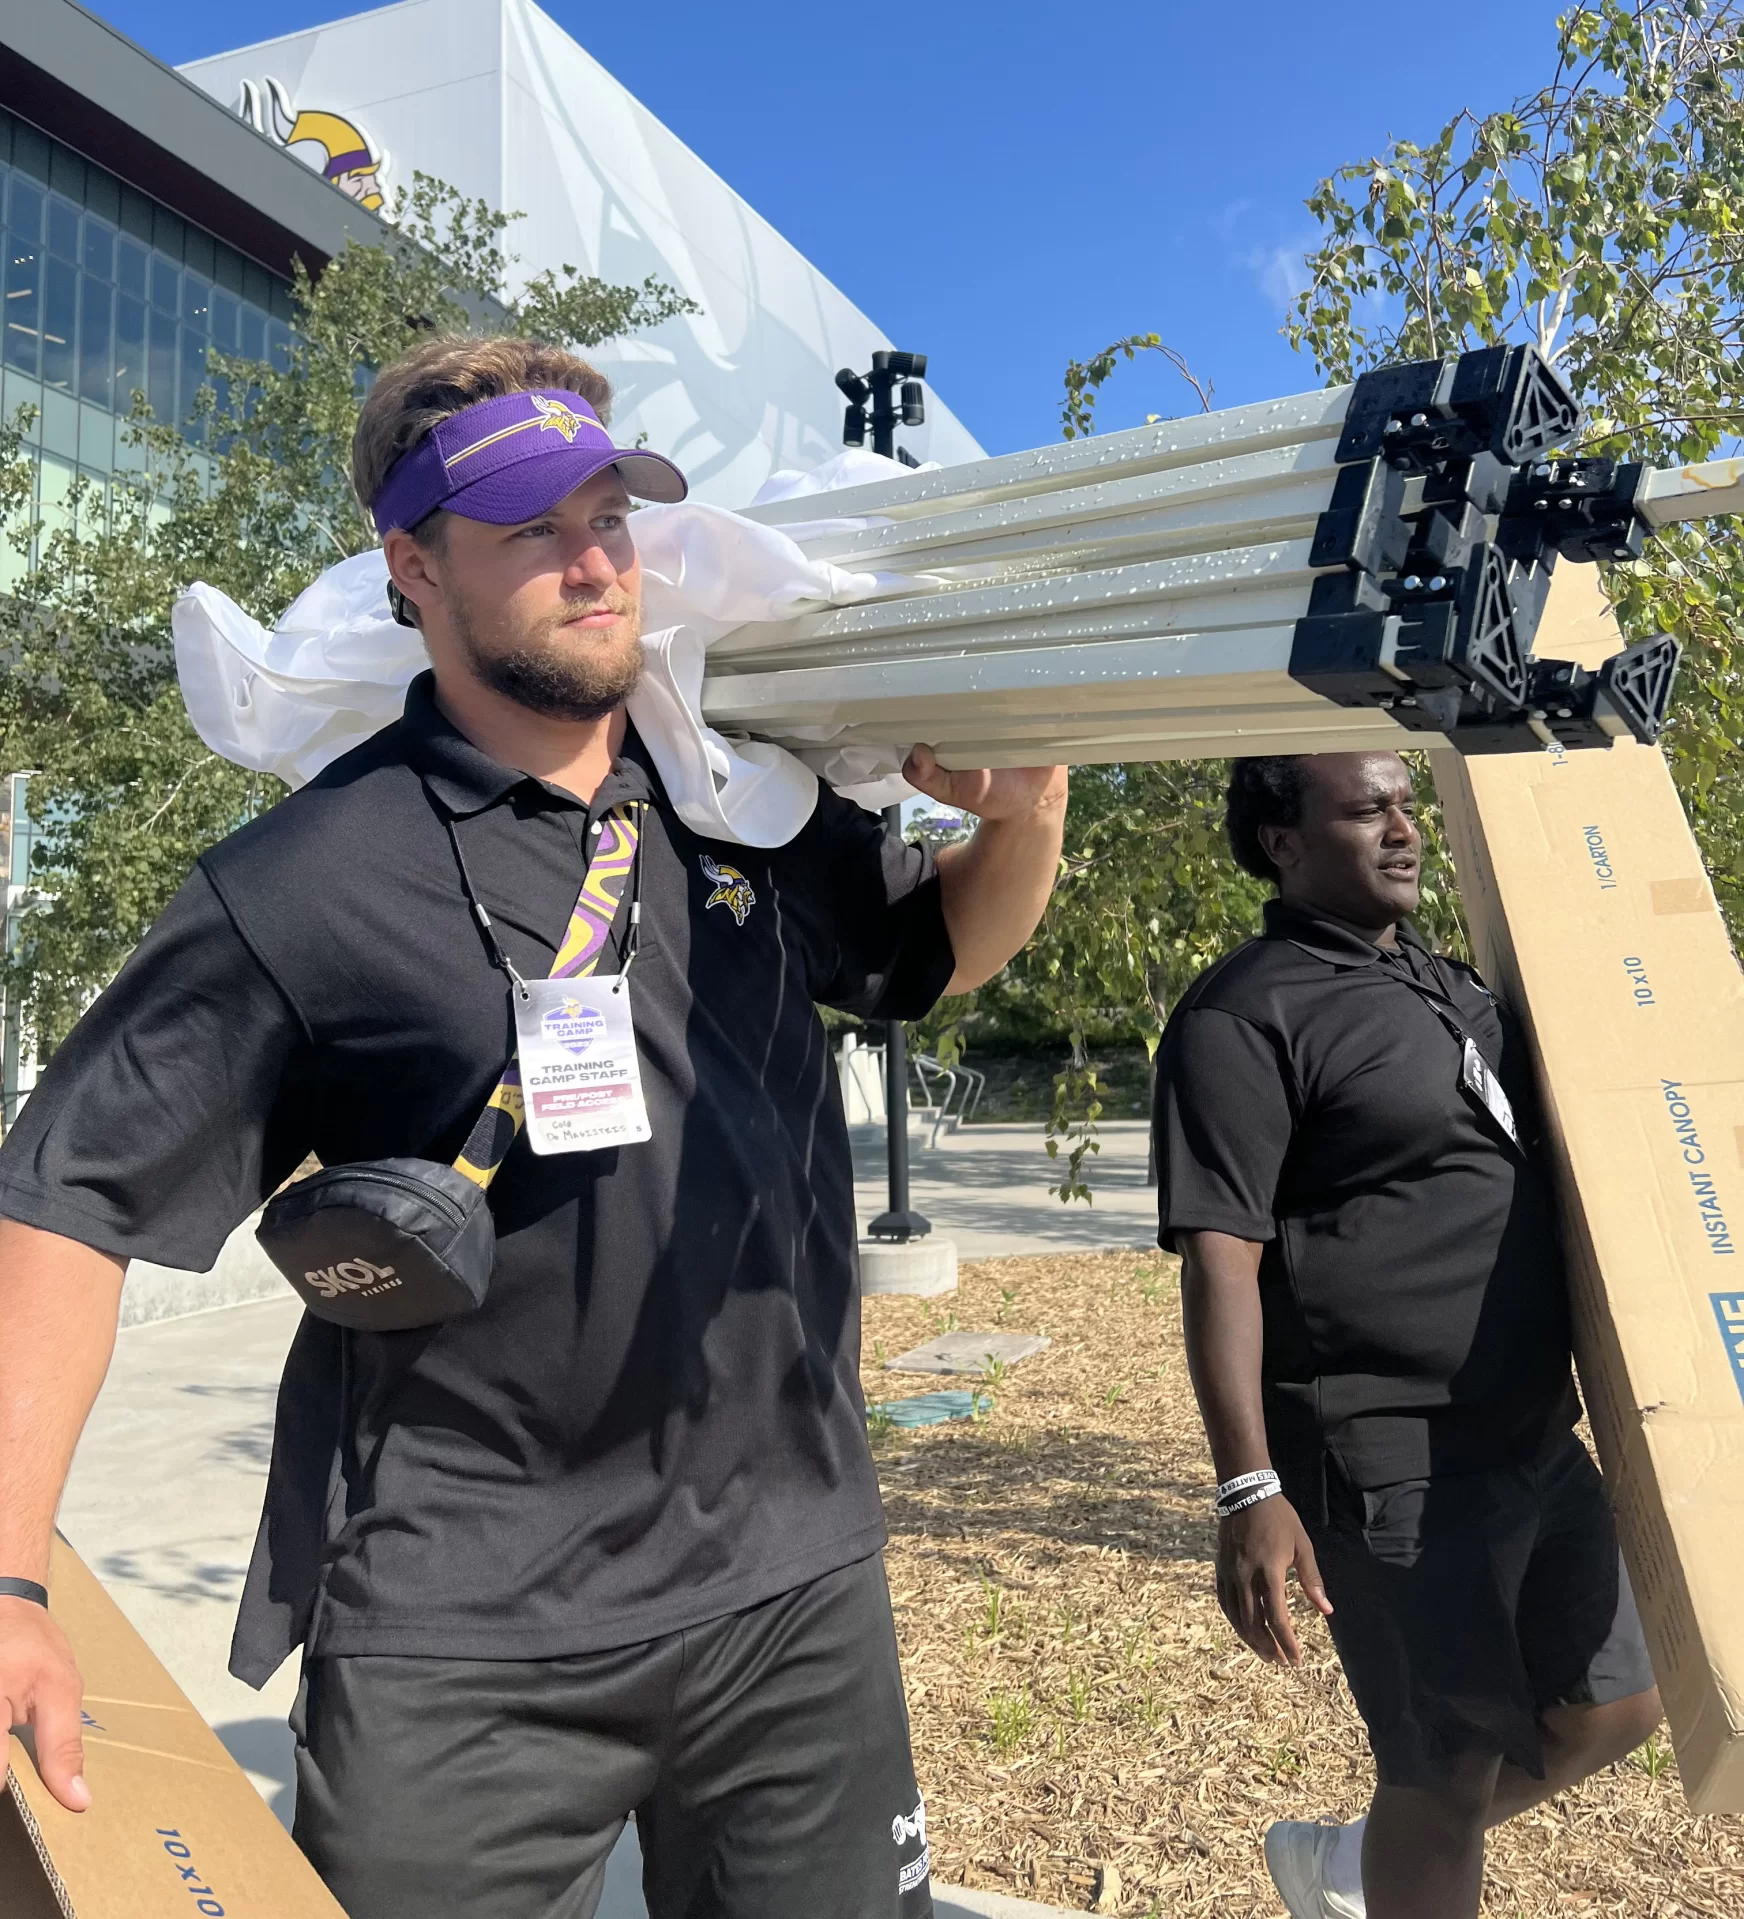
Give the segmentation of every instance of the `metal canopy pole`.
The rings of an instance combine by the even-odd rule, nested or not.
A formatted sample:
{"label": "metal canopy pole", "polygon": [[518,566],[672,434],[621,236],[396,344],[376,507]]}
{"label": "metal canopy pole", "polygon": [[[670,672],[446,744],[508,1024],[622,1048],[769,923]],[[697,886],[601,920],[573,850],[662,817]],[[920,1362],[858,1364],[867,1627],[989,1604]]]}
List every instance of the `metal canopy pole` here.
{"label": "metal canopy pole", "polygon": [[[799,750],[926,739],[947,768],[1453,745],[1468,753],[1604,746],[1620,736],[1652,740],[1663,721],[1678,649],[1669,639],[1643,641],[1596,668],[1537,657],[1533,641],[1555,565],[1633,559],[1661,525],[1744,511],[1744,461],[1665,472],[1557,451],[1579,440],[1580,409],[1558,373],[1530,348],[1505,346],[1369,372],[1351,386],[839,489],[824,521],[812,496],[750,510],[766,526],[790,528],[808,557],[880,576],[877,593],[777,621],[747,623],[711,645],[701,698],[706,721]],[[845,372],[850,442],[889,444],[897,355],[865,377]]]}
{"label": "metal canopy pole", "polygon": [[[848,402],[844,425],[844,444],[863,447],[870,427],[874,452],[913,467],[917,462],[895,444],[896,426],[924,424],[924,395],[921,383],[927,367],[926,355],[881,350],[874,353],[871,372],[863,376],[843,368],[835,380]],[[930,1221],[910,1208],[906,1032],[900,1020],[885,1023],[888,1210],[870,1223],[867,1233],[874,1239],[903,1243],[930,1235]],[[901,807],[899,803],[883,810],[886,832],[901,835]]]}

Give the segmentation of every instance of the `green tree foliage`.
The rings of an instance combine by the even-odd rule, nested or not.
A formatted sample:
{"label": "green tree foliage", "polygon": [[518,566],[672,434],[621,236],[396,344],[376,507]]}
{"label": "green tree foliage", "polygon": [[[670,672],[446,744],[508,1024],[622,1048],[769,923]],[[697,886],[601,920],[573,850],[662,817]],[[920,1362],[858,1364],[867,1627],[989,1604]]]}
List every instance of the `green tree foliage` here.
{"label": "green tree foliage", "polygon": [[[1157,333],[1123,336],[1084,362],[1070,361],[1064,376],[1064,397],[1061,410],[1063,437],[1068,440],[1090,436],[1094,430],[1094,410],[1099,390],[1122,362],[1133,363],[1141,351],[1156,352],[1194,390],[1204,411],[1211,411],[1212,387],[1200,380],[1177,350],[1165,344]],[[1150,415],[1147,424],[1161,416]]]}
{"label": "green tree foliage", "polygon": [[1048,1146],[1062,1167],[1056,1195],[1064,1201],[1092,1197],[1085,1165],[1098,1149],[1096,1126],[1102,1112],[1101,1089],[1085,1055],[1092,1039],[1139,1038],[1153,1054],[1170,1005],[1205,966],[1254,930],[1268,889],[1233,867],[1221,828],[1227,761],[1087,765],[1075,768],[1060,882],[1037,939],[989,995],[1018,1014],[1041,1015],[1069,1039],[1071,1057],[1057,1077]]}
{"label": "green tree foliage", "polygon": [[7,971],[44,1052],[119,965],[207,846],[281,795],[279,782],[238,769],[209,752],[189,725],[176,680],[168,614],[176,595],[197,578],[212,583],[268,625],[323,569],[376,543],[347,479],[350,442],[371,369],[391,362],[429,330],[520,334],[582,348],[696,309],[654,279],[634,288],[610,285],[569,268],[536,276],[517,300],[508,298],[507,218],[420,174],[396,207],[396,228],[383,245],[352,246],[315,277],[295,269],[296,342],[283,368],[212,354],[196,447],[176,421],[155,421],[136,394],[129,477],[109,489],[77,488],[61,524],[31,525],[18,421],[0,433],[0,523],[29,568],[0,611],[0,766],[33,769],[31,811],[44,824],[31,875],[40,895]]}
{"label": "green tree foliage", "polygon": [[[1383,362],[1431,357],[1508,339],[1530,339],[1561,368],[1589,411],[1579,450],[1668,465],[1712,459],[1736,446],[1744,416],[1744,6],[1688,0],[1590,0],[1560,18],[1558,69],[1545,87],[1500,112],[1458,114],[1428,145],[1399,140],[1384,155],[1339,169],[1307,203],[1325,230],[1287,332],[1336,381]],[[1630,639],[1669,631],[1685,643],[1684,676],[1664,744],[1736,939],[1744,924],[1744,804],[1735,755],[1744,733],[1744,659],[1737,633],[1744,602],[1744,548],[1735,520],[1719,520],[1657,538],[1642,562],[1608,569],[1607,585]]]}

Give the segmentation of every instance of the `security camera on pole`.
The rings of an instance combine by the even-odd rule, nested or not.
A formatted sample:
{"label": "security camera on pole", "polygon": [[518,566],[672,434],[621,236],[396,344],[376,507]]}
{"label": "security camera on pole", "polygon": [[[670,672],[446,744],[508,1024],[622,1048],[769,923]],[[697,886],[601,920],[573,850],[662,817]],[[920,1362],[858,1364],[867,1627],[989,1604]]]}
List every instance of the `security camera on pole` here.
{"label": "security camera on pole", "polygon": [[[863,1291],[931,1295],[956,1289],[957,1253],[954,1241],[931,1238],[931,1222],[910,1207],[906,1032],[900,1020],[885,1025],[885,1072],[887,1143],[888,1209],[872,1221],[859,1248]],[[870,431],[873,452],[911,467],[919,464],[909,452],[894,445],[897,426],[918,426],[925,422],[924,380],[927,356],[882,349],[873,353],[871,371],[864,375],[842,368],[835,382],[848,401],[844,423],[844,445],[864,448]],[[901,806],[893,805],[883,812],[888,831],[901,833]]]}

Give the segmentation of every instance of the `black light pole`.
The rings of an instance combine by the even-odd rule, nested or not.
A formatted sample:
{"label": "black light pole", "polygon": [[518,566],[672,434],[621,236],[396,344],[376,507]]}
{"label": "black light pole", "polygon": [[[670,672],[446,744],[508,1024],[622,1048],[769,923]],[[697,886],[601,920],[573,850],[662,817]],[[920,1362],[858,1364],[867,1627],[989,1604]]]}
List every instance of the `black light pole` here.
{"label": "black light pole", "polygon": [[[863,377],[846,368],[838,372],[835,383],[849,401],[844,422],[844,445],[864,446],[870,425],[874,452],[912,466],[919,464],[908,452],[895,446],[894,436],[897,425],[917,426],[925,422],[923,382],[927,367],[926,355],[880,350],[873,354],[872,370]],[[895,398],[900,388],[900,406]]]}
{"label": "black light pole", "polygon": [[[848,401],[844,424],[844,445],[865,446],[869,426],[873,451],[914,467],[919,462],[894,444],[897,425],[916,426],[925,422],[923,381],[927,366],[926,355],[882,350],[873,353],[871,372],[863,376],[845,368],[836,375],[836,383]],[[905,1029],[900,1021],[889,1021],[885,1030],[885,1073],[887,1121],[888,1211],[869,1223],[869,1237],[901,1243],[930,1234],[930,1221],[910,1209],[907,1113],[907,1065]],[[901,806],[886,807],[883,816],[887,831],[901,833]]]}

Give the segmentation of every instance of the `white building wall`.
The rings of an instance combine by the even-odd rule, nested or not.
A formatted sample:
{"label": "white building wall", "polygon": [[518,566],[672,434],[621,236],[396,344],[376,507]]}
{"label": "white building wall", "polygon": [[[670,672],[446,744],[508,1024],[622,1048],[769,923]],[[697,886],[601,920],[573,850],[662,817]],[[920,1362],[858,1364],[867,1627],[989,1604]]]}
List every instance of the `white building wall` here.
{"label": "white building wall", "polygon": [[[385,184],[408,185],[415,170],[437,175],[468,195],[528,216],[510,229],[521,275],[568,263],[613,282],[638,283],[651,273],[696,299],[703,312],[592,352],[617,389],[614,428],[680,461],[703,499],[742,505],[776,466],[812,466],[839,448],[842,405],[832,377],[843,364],[864,371],[874,350],[894,343],[530,0],[401,0],[400,4],[191,64],[182,70],[209,92],[234,107],[244,81],[278,80],[297,107],[344,114],[386,152]],[[899,435],[915,456],[948,464],[979,457],[979,445],[928,388],[928,425]]]}

